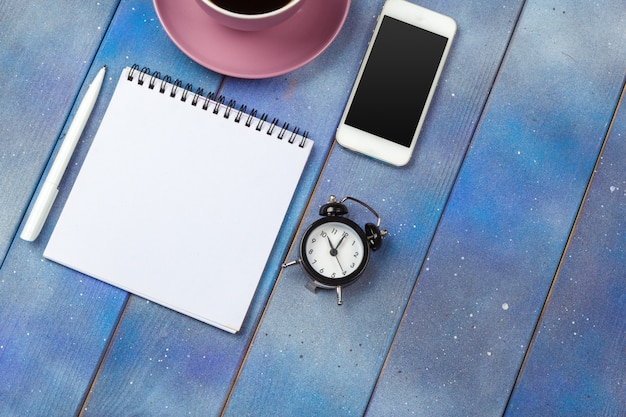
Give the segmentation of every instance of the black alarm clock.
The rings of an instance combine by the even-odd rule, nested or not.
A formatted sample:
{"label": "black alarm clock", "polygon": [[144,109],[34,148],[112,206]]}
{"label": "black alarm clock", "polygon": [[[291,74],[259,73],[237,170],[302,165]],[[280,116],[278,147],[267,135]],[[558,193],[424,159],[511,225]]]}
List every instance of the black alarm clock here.
{"label": "black alarm clock", "polygon": [[[338,304],[342,305],[342,288],[351,284],[357,280],[365,269],[369,261],[371,251],[375,251],[381,247],[383,238],[387,235],[387,231],[380,229],[381,218],[370,206],[353,197],[344,197],[339,203],[335,196],[331,195],[328,202],[321,207],[319,213],[322,217],[311,224],[304,233],[300,245],[299,251],[300,259],[284,264],[283,268],[299,263],[311,281],[306,286],[313,291],[319,288],[336,290]],[[344,203],[349,200],[358,203],[367,209],[377,217],[377,223],[368,223],[362,228],[352,220],[346,217],[348,210]]]}

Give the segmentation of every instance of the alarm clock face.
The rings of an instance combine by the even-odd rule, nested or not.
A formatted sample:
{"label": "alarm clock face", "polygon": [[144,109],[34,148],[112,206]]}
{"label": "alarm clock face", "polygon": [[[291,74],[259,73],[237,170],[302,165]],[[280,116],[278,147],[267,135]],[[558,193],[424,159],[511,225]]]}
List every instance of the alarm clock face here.
{"label": "alarm clock face", "polygon": [[321,284],[332,286],[346,285],[358,277],[366,266],[369,258],[369,250],[364,232],[351,220],[341,217],[332,216],[317,220],[312,224],[303,237],[301,244],[301,255],[302,265],[306,272]]}

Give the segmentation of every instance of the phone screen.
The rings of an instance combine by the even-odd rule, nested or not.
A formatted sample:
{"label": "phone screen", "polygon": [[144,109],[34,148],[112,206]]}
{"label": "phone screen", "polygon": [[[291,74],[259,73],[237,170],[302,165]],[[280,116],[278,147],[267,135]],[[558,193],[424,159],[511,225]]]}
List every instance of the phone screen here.
{"label": "phone screen", "polygon": [[410,147],[413,138],[423,111],[438,68],[447,43],[448,38],[398,20],[388,16],[384,16],[346,118],[345,124],[404,146]]}

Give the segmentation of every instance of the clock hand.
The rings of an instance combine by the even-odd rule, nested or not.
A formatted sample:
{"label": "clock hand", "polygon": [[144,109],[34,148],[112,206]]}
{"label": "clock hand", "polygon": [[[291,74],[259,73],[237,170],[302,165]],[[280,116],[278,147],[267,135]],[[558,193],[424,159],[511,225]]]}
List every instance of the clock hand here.
{"label": "clock hand", "polygon": [[342,266],[339,260],[339,259],[336,254],[334,255],[333,255],[337,261],[339,265],[340,269],[343,272],[341,273],[345,273],[345,271]]}
{"label": "clock hand", "polygon": [[338,249],[341,244],[345,238],[346,236],[346,234],[344,234],[341,238],[337,245],[336,245],[335,249]]}
{"label": "clock hand", "polygon": [[332,255],[330,256],[336,256],[338,252],[337,251],[335,247],[333,245],[330,239],[331,238],[327,236],[328,242],[331,248],[330,254]]}
{"label": "clock hand", "polygon": [[344,272],[343,266],[341,266],[341,262],[339,262],[339,257],[338,259],[337,254],[340,252],[337,252],[337,248],[341,243],[342,237],[341,239],[337,245],[338,246],[333,246],[333,242],[330,240],[330,236],[327,236],[328,240],[328,244],[330,245],[330,256],[334,256],[337,261],[339,265],[339,269],[341,269],[341,272]]}
{"label": "clock hand", "polygon": [[330,237],[327,236],[328,241],[331,248],[330,255],[334,257],[337,261],[339,265],[341,271],[344,272],[344,270],[337,256],[338,254],[337,248],[341,242],[343,240],[343,236],[342,238],[337,246],[337,247],[334,247],[331,240],[330,241]]}

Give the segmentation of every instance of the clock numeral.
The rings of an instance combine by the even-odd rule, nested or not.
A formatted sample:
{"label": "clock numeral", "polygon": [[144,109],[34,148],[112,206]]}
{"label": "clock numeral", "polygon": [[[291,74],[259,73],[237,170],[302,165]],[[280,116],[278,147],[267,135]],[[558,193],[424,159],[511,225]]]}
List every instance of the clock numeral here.
{"label": "clock numeral", "polygon": [[313,249],[309,249],[308,254],[310,254],[308,255],[313,254],[314,250]]}
{"label": "clock numeral", "polygon": [[355,239],[352,243],[352,247],[353,246],[356,244],[356,240]]}
{"label": "clock numeral", "polygon": [[324,272],[324,268],[322,268],[319,270],[320,274],[323,274]]}
{"label": "clock numeral", "polygon": [[318,240],[316,238],[312,238],[311,241],[311,243],[314,243]]}
{"label": "clock numeral", "polygon": [[331,276],[331,278],[336,278],[336,273],[333,273]]}
{"label": "clock numeral", "polygon": [[332,228],[331,232],[330,232],[331,234],[336,235],[338,231],[336,228]]}
{"label": "clock numeral", "polygon": [[354,253],[354,257],[357,258],[359,256],[359,252],[358,251]]}
{"label": "clock numeral", "polygon": [[350,268],[354,268],[356,264],[354,262],[350,264]]}
{"label": "clock numeral", "polygon": [[316,264],[317,263],[317,259],[315,259],[310,263],[312,264]]}
{"label": "clock numeral", "polygon": [[322,238],[326,238],[327,236],[327,235],[326,231],[322,231],[320,234]]}

